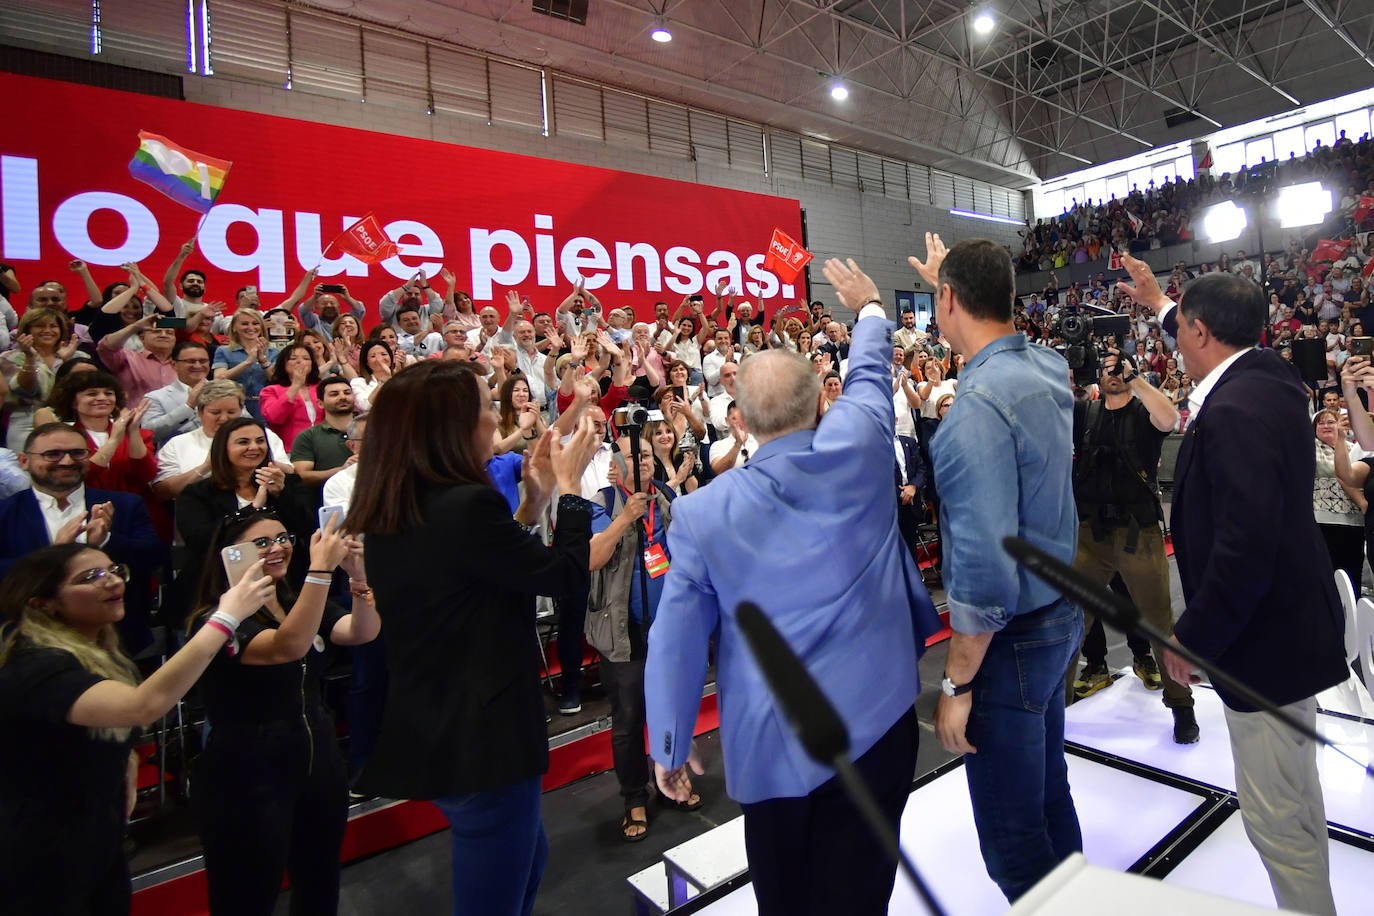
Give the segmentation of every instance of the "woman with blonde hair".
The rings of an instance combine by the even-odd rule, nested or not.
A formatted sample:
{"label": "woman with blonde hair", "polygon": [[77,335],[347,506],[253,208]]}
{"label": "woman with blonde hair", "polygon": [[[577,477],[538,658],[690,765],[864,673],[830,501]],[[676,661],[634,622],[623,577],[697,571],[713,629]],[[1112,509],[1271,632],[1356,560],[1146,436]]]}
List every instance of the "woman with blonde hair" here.
{"label": "woman with blonde hair", "polygon": [[251,566],[238,585],[226,592],[211,626],[206,626],[142,683],[132,662],[120,651],[114,626],[122,617],[128,568],[88,545],[68,543],[41,548],[16,561],[0,584],[0,725],[11,748],[24,747],[23,754],[5,754],[0,765],[0,878],[6,912],[122,914],[130,911],[130,880],[123,847],[124,824],[135,803],[136,758],[131,754],[133,729],[164,715],[191,687],[226,644],[226,635],[258,608],[272,588],[260,562]]}
{"label": "woman with blonde hair", "polygon": [[248,410],[256,419],[261,419],[259,392],[269,384],[268,374],[278,355],[278,351],[270,345],[261,313],[254,309],[240,308],[234,313],[229,326],[229,345],[217,347],[212,358],[212,378],[237,381],[243,389]]}
{"label": "woman with blonde hair", "polygon": [[9,382],[5,405],[9,413],[7,444],[10,449],[17,452],[22,450],[25,439],[34,427],[34,414],[49,398],[55,383],[57,370],[76,353],[78,343],[68,317],[60,311],[44,307],[28,308],[19,320],[14,336],[15,348],[1,356],[3,372]]}

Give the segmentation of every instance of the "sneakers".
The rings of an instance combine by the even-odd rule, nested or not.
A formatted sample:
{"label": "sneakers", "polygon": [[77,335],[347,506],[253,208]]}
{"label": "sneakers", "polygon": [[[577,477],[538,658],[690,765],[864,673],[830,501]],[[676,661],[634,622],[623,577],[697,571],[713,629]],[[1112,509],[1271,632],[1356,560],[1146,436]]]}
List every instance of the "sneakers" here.
{"label": "sneakers", "polygon": [[1177,707],[1172,709],[1174,721],[1173,736],[1175,743],[1182,744],[1188,744],[1198,742],[1200,735],[1200,730],[1192,707]]}
{"label": "sneakers", "polygon": [[571,716],[580,712],[582,707],[580,701],[580,697],[571,694],[560,697],[558,706],[558,710],[561,715],[567,716]]}
{"label": "sneakers", "polygon": [[1075,700],[1081,700],[1111,685],[1112,679],[1108,670],[1105,665],[1092,666],[1085,664],[1082,670],[1073,683],[1073,693]]}
{"label": "sneakers", "polygon": [[1133,671],[1148,690],[1162,690],[1162,678],[1157,664],[1151,653],[1134,658]]}

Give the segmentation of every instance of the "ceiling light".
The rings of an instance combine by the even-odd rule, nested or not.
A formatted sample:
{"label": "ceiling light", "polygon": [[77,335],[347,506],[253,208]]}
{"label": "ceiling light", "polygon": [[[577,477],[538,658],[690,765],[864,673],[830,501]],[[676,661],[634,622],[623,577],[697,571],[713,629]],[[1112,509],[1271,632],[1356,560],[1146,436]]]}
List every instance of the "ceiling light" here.
{"label": "ceiling light", "polygon": [[1209,208],[1204,214],[1203,223],[1206,236],[1210,242],[1217,243],[1230,241],[1240,236],[1248,224],[1246,212],[1232,201],[1226,201]]}
{"label": "ceiling light", "polygon": [[1281,228],[1292,228],[1319,224],[1325,221],[1326,216],[1333,208],[1331,191],[1326,189],[1318,182],[1310,182],[1283,188],[1279,193],[1276,204],[1277,215],[1280,221]]}
{"label": "ceiling light", "polygon": [[974,29],[978,34],[985,35],[992,31],[995,26],[995,19],[988,11],[982,11],[975,15],[972,24]]}
{"label": "ceiling light", "polygon": [[832,84],[830,88],[830,96],[836,101],[845,101],[849,95],[849,91],[843,83],[837,81]]}
{"label": "ceiling light", "polygon": [[662,43],[666,43],[672,41],[672,34],[664,25],[658,25],[651,31],[650,36],[655,42]]}

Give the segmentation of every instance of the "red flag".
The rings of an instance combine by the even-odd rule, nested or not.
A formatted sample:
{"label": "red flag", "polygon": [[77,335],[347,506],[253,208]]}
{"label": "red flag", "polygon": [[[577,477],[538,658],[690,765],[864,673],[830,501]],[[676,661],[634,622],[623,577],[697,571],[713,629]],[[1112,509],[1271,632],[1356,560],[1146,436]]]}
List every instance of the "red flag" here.
{"label": "red flag", "polygon": [[1361,272],[1362,277],[1369,279],[1374,272],[1374,258],[1371,258],[1364,266]]}
{"label": "red flag", "polygon": [[1120,252],[1114,246],[1110,253],[1109,266],[1109,270],[1120,270],[1124,268],[1123,258]]}
{"label": "red flag", "polygon": [[779,276],[785,283],[794,283],[803,268],[812,258],[812,254],[781,230],[775,227],[767,250],[763,267]]}
{"label": "red flag", "polygon": [[1359,199],[1355,209],[1352,214],[1352,217],[1356,223],[1362,222],[1374,209],[1374,196],[1362,195]]}
{"label": "red flag", "polygon": [[1343,256],[1350,245],[1350,240],[1340,240],[1322,239],[1316,245],[1311,256],[1311,261],[1333,261]]}
{"label": "red flag", "polygon": [[1126,214],[1132,228],[1133,233],[1138,235],[1143,225],[1143,221],[1137,216],[1129,212]]}
{"label": "red flag", "polygon": [[328,257],[334,250],[351,255],[366,264],[377,264],[400,253],[397,245],[388,237],[373,213],[369,211],[367,215],[343,231],[326,249],[323,256]]}
{"label": "red flag", "polygon": [[1199,171],[1206,170],[1210,170],[1213,166],[1213,159],[1212,152],[1209,147],[1206,147],[1204,155],[1201,161],[1198,163],[1197,168]]}

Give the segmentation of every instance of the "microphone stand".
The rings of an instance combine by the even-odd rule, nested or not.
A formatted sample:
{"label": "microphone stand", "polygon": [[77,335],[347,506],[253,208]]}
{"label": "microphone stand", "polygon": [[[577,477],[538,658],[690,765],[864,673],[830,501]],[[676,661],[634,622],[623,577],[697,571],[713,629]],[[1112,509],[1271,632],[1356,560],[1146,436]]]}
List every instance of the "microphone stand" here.
{"label": "microphone stand", "polygon": [[818,762],[833,768],[846,794],[854,804],[866,825],[887,854],[909,878],[926,907],[933,916],[947,915],[910,859],[902,849],[896,832],[888,823],[882,810],[850,758],[848,732],[837,712],[796,655],[756,604],[746,601],[737,606],[736,616],[741,632],[769,687],[807,754]]}
{"label": "microphone stand", "polygon": [[1334,751],[1363,768],[1367,776],[1374,778],[1374,763],[1366,764],[1341,748],[1300,719],[1279,707],[1212,661],[1203,657],[1144,620],[1133,603],[1098,585],[1070,566],[1018,537],[1007,537],[1001,542],[1004,549],[1021,565],[1034,575],[1061,592],[1064,596],[1122,631],[1133,631],[1156,643],[1162,644],[1206,673],[1211,680],[1258,709],[1270,714],[1296,732]]}

